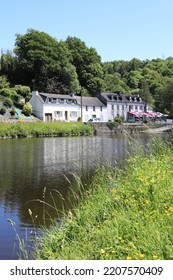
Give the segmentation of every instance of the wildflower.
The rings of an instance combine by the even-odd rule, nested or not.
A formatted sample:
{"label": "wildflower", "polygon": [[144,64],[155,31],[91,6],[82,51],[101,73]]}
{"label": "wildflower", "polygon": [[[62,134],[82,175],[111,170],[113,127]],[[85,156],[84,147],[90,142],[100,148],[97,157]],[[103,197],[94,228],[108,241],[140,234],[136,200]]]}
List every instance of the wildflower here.
{"label": "wildflower", "polygon": [[114,250],[112,250],[112,253],[116,253],[116,251]]}
{"label": "wildflower", "polygon": [[127,260],[131,260],[132,259],[129,255],[127,258]]}
{"label": "wildflower", "polygon": [[153,255],[153,259],[156,260],[158,259],[158,256],[157,255]]}
{"label": "wildflower", "polygon": [[111,191],[112,195],[114,195],[116,191],[116,189],[112,189]]}
{"label": "wildflower", "polygon": [[105,250],[101,249],[100,252],[100,254],[104,254],[105,252]]}
{"label": "wildflower", "polygon": [[140,254],[139,256],[140,258],[144,258],[146,256],[144,254]]}

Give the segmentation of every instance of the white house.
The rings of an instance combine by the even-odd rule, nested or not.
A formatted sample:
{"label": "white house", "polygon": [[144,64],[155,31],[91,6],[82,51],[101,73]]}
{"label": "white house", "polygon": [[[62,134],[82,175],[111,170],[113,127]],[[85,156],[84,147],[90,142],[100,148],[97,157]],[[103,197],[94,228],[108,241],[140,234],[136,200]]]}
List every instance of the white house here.
{"label": "white house", "polygon": [[80,97],[73,94],[69,95],[65,95],[45,93],[40,93],[37,91],[33,91],[30,101],[31,106],[32,104],[33,114],[44,121],[52,122],[53,121],[66,121],[68,122],[77,121],[79,117],[82,118],[82,121],[85,122],[92,118],[97,118],[101,121],[107,122],[107,110],[106,105],[101,102],[97,97]]}
{"label": "white house", "polygon": [[113,93],[108,92],[104,92],[97,94],[97,97],[76,96],[73,94],[65,95],[45,93],[40,93],[37,91],[33,91],[30,103],[32,106],[34,115],[44,121],[52,122],[53,121],[64,121],[68,122],[77,121],[80,117],[83,122],[87,122],[91,119],[98,120],[101,122],[106,122],[109,120],[113,120],[117,117],[121,117],[125,120],[134,120],[135,118],[148,117],[152,117],[151,112],[152,111],[146,103],[142,101],[139,95],[126,95],[118,91]]}
{"label": "white house", "polygon": [[118,91],[113,93],[107,92],[100,93],[96,96],[107,106],[107,116],[108,120],[113,120],[117,117],[121,117],[125,120],[127,120],[129,111],[130,112],[144,112],[145,110],[145,104],[142,100],[139,95],[125,95],[122,93]]}
{"label": "white house", "polygon": [[33,114],[44,121],[52,122],[50,121],[77,121],[78,118],[80,114],[80,105],[74,95],[64,95],[54,94],[44,93],[40,93],[37,91],[32,91],[32,96],[29,102],[30,102],[31,106],[32,104]]}
{"label": "white house", "polygon": [[107,116],[107,108],[105,104],[100,100],[96,97],[87,97],[85,96],[81,97],[77,96],[76,98],[81,107],[81,111],[80,116],[81,117],[83,122],[87,122],[91,119],[97,119],[102,122],[106,122],[108,121]]}

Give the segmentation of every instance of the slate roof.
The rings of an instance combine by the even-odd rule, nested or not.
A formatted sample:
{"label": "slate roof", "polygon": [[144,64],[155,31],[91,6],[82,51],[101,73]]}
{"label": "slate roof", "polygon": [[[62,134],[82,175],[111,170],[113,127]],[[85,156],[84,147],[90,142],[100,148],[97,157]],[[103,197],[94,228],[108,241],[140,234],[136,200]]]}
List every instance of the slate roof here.
{"label": "slate roof", "polygon": [[133,102],[140,102],[141,104],[145,104],[144,103],[141,99],[139,95],[126,95],[121,92],[118,91],[113,93],[111,92],[104,92],[100,93],[100,96],[103,102],[104,102],[103,99],[104,98],[106,102],[113,102],[120,103],[124,102],[122,103]]}
{"label": "slate roof", "polygon": [[38,97],[42,103],[45,103],[47,98],[63,99],[73,100],[77,100],[76,97],[77,96],[73,96],[69,94],[70,95],[55,94],[49,93],[45,93],[39,92]]}
{"label": "slate roof", "polygon": [[[106,105],[100,101],[97,97],[89,97],[83,96],[82,99],[82,105],[85,106],[91,106],[102,107],[106,107]],[[79,104],[80,103],[81,105],[81,96],[76,96],[76,98]]]}
{"label": "slate roof", "polygon": [[110,93],[112,92],[105,92],[101,93],[101,95],[104,99],[105,98],[106,101],[113,102],[127,102],[126,96],[120,92]]}

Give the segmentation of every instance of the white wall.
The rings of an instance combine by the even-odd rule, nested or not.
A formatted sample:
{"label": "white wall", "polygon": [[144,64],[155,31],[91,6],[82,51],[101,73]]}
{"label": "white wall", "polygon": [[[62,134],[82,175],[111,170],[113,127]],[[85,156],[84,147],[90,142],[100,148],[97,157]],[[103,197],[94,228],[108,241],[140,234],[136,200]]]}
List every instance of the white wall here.
{"label": "white wall", "polygon": [[[86,122],[90,119],[94,117],[97,118],[99,118],[101,122],[107,122],[107,109],[106,107],[102,107],[101,106],[102,110],[98,107],[95,106],[95,110],[93,110],[93,106],[87,106],[88,110],[86,110],[86,106],[83,106],[82,109],[82,121],[84,122]],[[81,113],[80,111],[80,115],[81,117]]]}
{"label": "white wall", "polygon": [[74,121],[74,122],[78,120],[79,114],[79,107],[78,105],[74,105],[56,104],[46,103],[44,104],[43,105],[43,121],[46,121],[46,114],[52,114],[52,121]]}
{"label": "white wall", "polygon": [[33,93],[32,91],[32,96],[29,102],[32,106],[33,114],[37,117],[41,119],[43,119],[43,104],[38,98],[38,93],[39,92],[35,91]]}

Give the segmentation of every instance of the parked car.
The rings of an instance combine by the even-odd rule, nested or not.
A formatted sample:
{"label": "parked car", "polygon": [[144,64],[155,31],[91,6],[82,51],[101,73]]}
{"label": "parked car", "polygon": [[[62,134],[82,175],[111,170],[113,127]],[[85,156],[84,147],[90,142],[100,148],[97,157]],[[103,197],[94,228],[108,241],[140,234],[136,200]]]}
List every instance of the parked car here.
{"label": "parked car", "polygon": [[92,118],[87,121],[89,122],[100,122],[100,119],[98,118]]}

